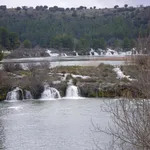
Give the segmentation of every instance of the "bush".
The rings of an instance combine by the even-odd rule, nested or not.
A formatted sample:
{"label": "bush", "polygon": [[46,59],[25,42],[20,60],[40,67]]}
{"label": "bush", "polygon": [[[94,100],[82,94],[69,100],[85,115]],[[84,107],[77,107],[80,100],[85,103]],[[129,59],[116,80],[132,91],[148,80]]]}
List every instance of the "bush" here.
{"label": "bush", "polygon": [[8,63],[3,65],[4,70],[8,72],[12,72],[20,70],[23,70],[21,66],[19,65],[21,64],[15,63],[17,64],[13,63]]}
{"label": "bush", "polygon": [[3,56],[4,56],[2,51],[0,51],[0,62],[3,58]]}
{"label": "bush", "polygon": [[[108,149],[114,150],[115,149],[119,149],[124,150],[122,149],[131,150],[149,150],[150,148],[150,117],[150,100],[149,102],[150,94],[150,57],[147,55],[143,55],[141,56],[137,56],[133,58],[133,63],[134,63],[132,67],[138,68],[138,72],[135,73],[136,81],[131,83],[132,88],[122,89],[122,93],[125,98],[105,104],[107,105],[105,110],[103,106],[103,110],[109,112],[111,115],[112,121],[111,119],[111,124],[105,129],[104,130],[98,127],[94,128],[101,133],[102,132],[106,133],[107,134],[112,137],[112,140]],[[135,99],[132,96],[132,93],[135,94],[134,97],[139,97]],[[140,98],[141,95],[145,96],[143,97],[145,98]]]}

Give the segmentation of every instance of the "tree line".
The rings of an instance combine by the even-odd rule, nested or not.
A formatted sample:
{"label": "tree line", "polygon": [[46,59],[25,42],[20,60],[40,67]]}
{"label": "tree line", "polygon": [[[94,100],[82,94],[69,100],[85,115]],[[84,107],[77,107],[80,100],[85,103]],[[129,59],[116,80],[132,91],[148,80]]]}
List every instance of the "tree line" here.
{"label": "tree line", "polygon": [[[20,41],[24,47],[30,48],[38,45],[39,46],[45,48],[51,47],[52,48],[56,48],[60,50],[85,50],[91,47],[95,49],[101,48],[102,49],[106,49],[107,47],[111,47],[119,50],[120,49],[129,50],[135,46],[136,40],[139,36],[148,36],[150,31],[149,24],[150,17],[147,15],[150,10],[150,7],[131,8],[126,4],[124,8],[120,8],[116,7],[112,9],[104,9],[100,10],[95,7],[93,9],[95,10],[88,9],[84,7],[80,7],[77,9],[72,9],[60,11],[59,7],[53,7],[54,11],[48,11],[48,8],[45,6],[38,6],[34,9],[28,8],[24,6],[20,9],[16,9],[10,10],[6,9],[5,11],[0,8],[0,26],[6,27],[12,34],[13,32],[12,38],[16,37],[17,44],[12,44],[11,38],[9,36],[11,35],[5,37],[5,42],[3,41],[2,47],[9,49],[16,49]],[[16,35],[13,35],[15,31]],[[46,10],[44,12],[43,8]],[[18,34],[19,38],[16,36]]]}

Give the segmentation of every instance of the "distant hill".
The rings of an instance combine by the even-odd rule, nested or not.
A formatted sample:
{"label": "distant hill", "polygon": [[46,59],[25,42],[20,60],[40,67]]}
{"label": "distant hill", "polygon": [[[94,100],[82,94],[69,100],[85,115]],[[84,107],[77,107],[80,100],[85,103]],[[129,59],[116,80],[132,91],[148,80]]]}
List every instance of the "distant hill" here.
{"label": "distant hill", "polygon": [[137,7],[137,8],[125,6],[124,8],[119,8],[116,4],[115,8],[106,9],[96,9],[96,7],[88,9],[82,5],[78,8],[70,8],[64,9],[56,6],[48,8],[47,6],[38,6],[35,8],[26,6],[8,9],[4,6],[0,6],[0,26],[6,27],[9,31],[14,32],[18,34],[21,41],[28,40],[31,42],[33,47],[38,45],[41,47],[51,47],[56,48],[60,50],[66,49],[71,50],[75,49],[78,50],[84,50],[91,47],[96,48],[94,49],[100,48],[105,49],[106,47],[110,47],[118,49],[122,48],[125,50],[130,49],[135,46],[135,42],[138,37],[145,37],[149,35],[150,31],[150,6],[144,7]]}

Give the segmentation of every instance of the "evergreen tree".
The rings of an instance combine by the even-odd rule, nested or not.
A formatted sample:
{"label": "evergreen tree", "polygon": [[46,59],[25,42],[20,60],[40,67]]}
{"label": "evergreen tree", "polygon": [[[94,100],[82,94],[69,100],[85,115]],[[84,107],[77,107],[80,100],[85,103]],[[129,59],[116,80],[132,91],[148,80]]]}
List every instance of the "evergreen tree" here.
{"label": "evergreen tree", "polygon": [[125,4],[124,7],[127,8],[128,6],[128,4]]}
{"label": "evergreen tree", "polygon": [[123,50],[126,51],[131,50],[131,43],[129,39],[130,38],[124,38],[122,45]]}
{"label": "evergreen tree", "polygon": [[32,43],[28,40],[24,40],[23,45],[24,48],[32,48]]}
{"label": "evergreen tree", "polygon": [[10,44],[9,37],[9,33],[7,29],[3,27],[0,27],[0,44],[3,48],[8,49],[10,49]]}
{"label": "evergreen tree", "polygon": [[3,58],[2,46],[0,44],[0,62]]}
{"label": "evergreen tree", "polygon": [[121,41],[117,39],[113,42],[113,43],[112,47],[115,49],[121,48],[120,47],[121,45]]}
{"label": "evergreen tree", "polygon": [[14,49],[13,50],[19,47],[20,46],[20,42],[18,36],[18,34],[13,32],[12,31],[9,35],[10,45],[10,49]]}
{"label": "evergreen tree", "polygon": [[83,51],[87,49],[88,47],[89,49],[89,44],[87,40],[83,38],[82,38],[79,40],[78,41],[76,45],[76,50],[78,50],[79,52],[79,50]]}
{"label": "evergreen tree", "polygon": [[61,49],[62,48],[66,48],[70,50],[72,50],[74,45],[73,38],[71,36],[67,35],[58,35],[54,37],[53,40],[53,47],[56,48]]}
{"label": "evergreen tree", "polygon": [[104,39],[105,38],[101,38],[99,39],[94,39],[92,44],[92,48],[96,49],[101,48],[99,49],[104,49],[105,51],[106,47],[106,43]]}

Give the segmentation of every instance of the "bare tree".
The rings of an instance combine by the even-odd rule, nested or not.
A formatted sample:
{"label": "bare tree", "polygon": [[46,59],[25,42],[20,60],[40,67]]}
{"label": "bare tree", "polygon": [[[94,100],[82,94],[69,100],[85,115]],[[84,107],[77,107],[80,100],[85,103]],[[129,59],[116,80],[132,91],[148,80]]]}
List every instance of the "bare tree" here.
{"label": "bare tree", "polygon": [[[136,81],[132,82],[133,86],[135,86],[138,88],[142,95],[140,96],[143,98],[133,99],[127,97],[113,102],[106,103],[107,107],[103,108],[103,110],[108,112],[111,114],[112,118],[112,124],[107,126],[109,127],[105,130],[104,130],[97,126],[94,128],[99,132],[103,132],[107,134],[112,137],[112,139],[111,144],[106,148],[113,150],[113,149],[124,150],[150,150],[150,99],[149,101],[150,95],[150,57],[147,55],[143,55],[139,56],[135,56],[133,59],[132,58],[134,67],[139,71],[136,75]],[[101,149],[100,147],[97,148]]]}
{"label": "bare tree", "polygon": [[150,48],[149,50],[150,46],[150,36],[146,36],[148,37],[139,37],[136,42],[136,50],[137,50],[139,54],[149,54],[150,52]]}

